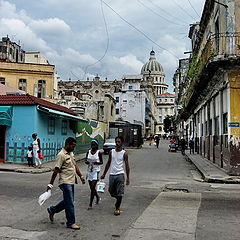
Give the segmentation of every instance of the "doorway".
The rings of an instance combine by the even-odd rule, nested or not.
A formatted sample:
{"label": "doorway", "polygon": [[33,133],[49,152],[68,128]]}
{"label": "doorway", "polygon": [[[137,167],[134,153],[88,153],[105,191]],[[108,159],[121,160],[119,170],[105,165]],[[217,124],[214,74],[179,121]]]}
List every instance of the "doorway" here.
{"label": "doorway", "polygon": [[0,162],[5,162],[5,144],[6,140],[5,142],[6,138],[6,126],[4,125],[0,125]]}

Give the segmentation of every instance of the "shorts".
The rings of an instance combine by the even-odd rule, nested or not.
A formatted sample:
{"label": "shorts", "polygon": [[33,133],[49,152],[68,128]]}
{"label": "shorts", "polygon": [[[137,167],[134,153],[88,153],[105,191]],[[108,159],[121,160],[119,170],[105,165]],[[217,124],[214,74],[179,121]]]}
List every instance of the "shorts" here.
{"label": "shorts", "polygon": [[109,189],[108,189],[111,196],[114,197],[118,197],[123,195],[124,193],[124,187],[125,179],[124,174],[119,174],[117,175],[110,175],[109,178]]}
{"label": "shorts", "polygon": [[95,181],[93,180],[98,181],[99,180],[99,176],[100,172],[98,171],[94,171],[92,172],[88,172],[86,178],[88,181]]}

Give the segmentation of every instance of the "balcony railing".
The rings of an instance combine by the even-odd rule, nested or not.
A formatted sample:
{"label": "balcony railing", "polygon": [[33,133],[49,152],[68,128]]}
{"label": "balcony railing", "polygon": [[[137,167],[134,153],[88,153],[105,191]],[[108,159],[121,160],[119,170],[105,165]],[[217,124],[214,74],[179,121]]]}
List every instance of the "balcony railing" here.
{"label": "balcony railing", "polygon": [[215,62],[223,60],[227,60],[227,59],[240,57],[240,33],[220,33],[211,35],[207,41],[202,49],[202,51],[197,54],[194,54],[190,62],[189,71],[188,69],[187,77],[190,83],[188,88],[188,92],[185,98],[185,105],[187,105],[194,91],[194,90],[200,79],[200,77],[204,69],[209,62]]}

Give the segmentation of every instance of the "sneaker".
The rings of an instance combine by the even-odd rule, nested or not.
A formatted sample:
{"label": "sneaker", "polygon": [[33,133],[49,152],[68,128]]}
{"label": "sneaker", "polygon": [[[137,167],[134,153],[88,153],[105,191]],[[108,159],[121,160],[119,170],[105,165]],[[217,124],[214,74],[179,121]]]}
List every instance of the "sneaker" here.
{"label": "sneaker", "polygon": [[116,216],[120,215],[120,210],[115,210],[114,213],[115,217]]}
{"label": "sneaker", "polygon": [[47,209],[49,215],[49,219],[52,223],[54,220],[54,215],[51,211],[49,206]]}
{"label": "sneaker", "polygon": [[92,210],[93,209],[92,206],[88,206],[87,210]]}
{"label": "sneaker", "polygon": [[75,224],[74,224],[69,227],[68,228],[75,230],[80,230],[80,226],[79,226]]}

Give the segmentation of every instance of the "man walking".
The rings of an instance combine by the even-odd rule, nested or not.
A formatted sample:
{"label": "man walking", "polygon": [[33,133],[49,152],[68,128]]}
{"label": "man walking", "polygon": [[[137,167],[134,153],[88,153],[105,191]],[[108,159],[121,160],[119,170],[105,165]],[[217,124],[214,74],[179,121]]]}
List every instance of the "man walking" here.
{"label": "man walking", "polygon": [[54,214],[65,210],[66,217],[67,221],[66,224],[68,228],[75,230],[79,230],[80,226],[76,225],[75,222],[74,198],[74,185],[77,181],[76,174],[80,177],[82,184],[85,184],[85,179],[81,173],[79,168],[76,164],[74,156],[73,151],[76,146],[76,140],[71,137],[66,139],[64,148],[59,152],[57,156],[55,168],[51,178],[50,184],[48,184],[48,190],[53,188],[53,184],[58,174],[59,174],[59,187],[63,193],[63,200],[58,203],[57,205],[48,207],[47,210],[49,214],[49,218],[52,223],[54,219]]}
{"label": "man walking", "polygon": [[182,137],[180,141],[181,149],[182,156],[183,155],[185,155],[186,142],[184,138]]}
{"label": "man walking", "polygon": [[125,179],[124,172],[124,168],[123,166],[125,161],[126,175],[127,175],[126,184],[127,185],[131,184],[130,183],[129,177],[130,171],[128,160],[128,155],[126,151],[122,148],[124,140],[121,136],[119,136],[115,138],[115,141],[116,145],[115,149],[111,150],[109,154],[109,158],[107,163],[105,167],[104,173],[102,174],[101,179],[104,179],[106,174],[110,167],[109,186],[109,192],[112,197],[116,198],[115,208],[114,215],[120,215],[120,206],[122,201],[122,197],[124,193],[124,185]]}
{"label": "man walking", "polygon": [[155,138],[156,143],[156,147],[159,148],[159,145],[160,139],[158,135],[156,135]]}

